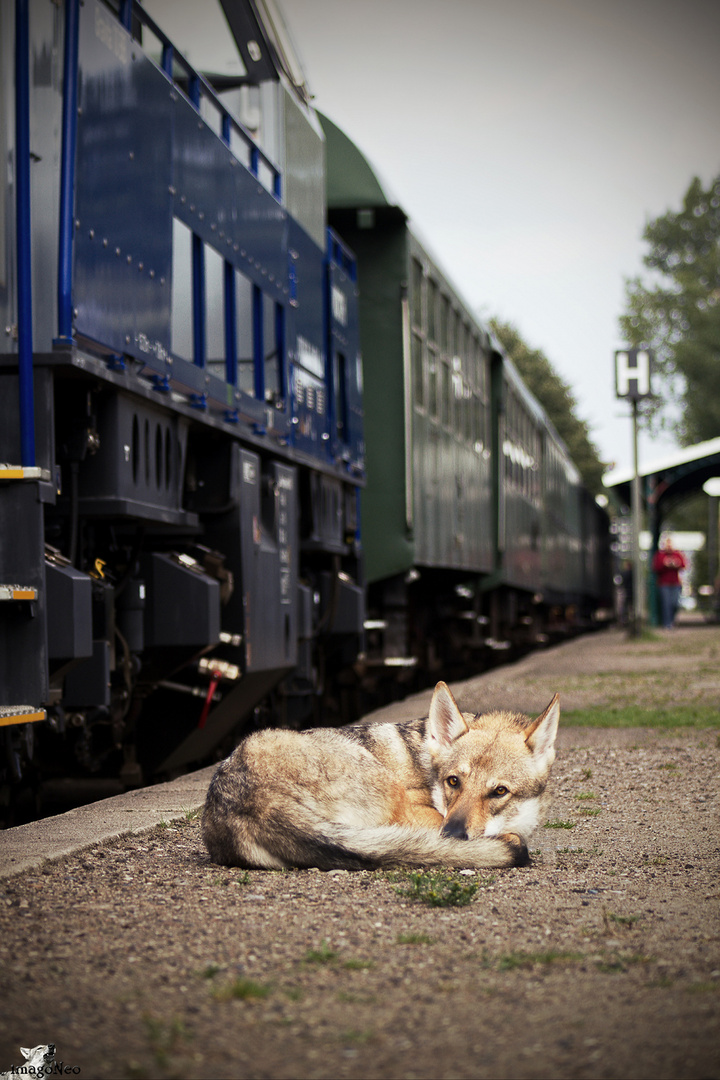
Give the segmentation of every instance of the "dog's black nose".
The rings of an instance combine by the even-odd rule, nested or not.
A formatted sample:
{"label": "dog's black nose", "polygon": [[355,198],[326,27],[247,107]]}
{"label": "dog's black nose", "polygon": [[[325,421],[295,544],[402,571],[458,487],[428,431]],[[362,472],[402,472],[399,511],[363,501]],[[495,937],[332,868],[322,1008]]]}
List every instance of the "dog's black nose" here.
{"label": "dog's black nose", "polygon": [[465,821],[459,820],[454,820],[451,818],[444,823],[441,833],[444,836],[462,840],[468,840],[468,835]]}

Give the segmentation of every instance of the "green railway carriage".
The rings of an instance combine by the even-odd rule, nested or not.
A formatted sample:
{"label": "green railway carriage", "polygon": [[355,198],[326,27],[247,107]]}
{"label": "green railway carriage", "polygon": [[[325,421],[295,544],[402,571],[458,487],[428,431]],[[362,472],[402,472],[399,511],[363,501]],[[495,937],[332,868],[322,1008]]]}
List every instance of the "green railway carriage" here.
{"label": "green railway carriage", "polygon": [[357,254],[362,294],[361,325],[365,394],[368,485],[363,504],[363,539],[368,580],[374,582],[419,566],[491,571],[494,565],[490,465],[490,339],[411,228],[402,209],[390,203],[367,162],[341,131],[323,117],[327,143],[329,216]]}
{"label": "green railway carriage", "polygon": [[389,198],[365,157],[337,126],[322,117],[326,141],[329,222],[357,255],[360,293],[360,334],[364,374],[367,486],[362,495],[362,527],[370,620],[369,645],[379,645],[386,663],[417,662],[423,667],[477,659],[482,651],[541,638],[549,623],[561,624],[582,609],[589,611],[595,599],[585,594],[580,477],[550,421],[488,329],[481,324],[417,234],[402,208]]}

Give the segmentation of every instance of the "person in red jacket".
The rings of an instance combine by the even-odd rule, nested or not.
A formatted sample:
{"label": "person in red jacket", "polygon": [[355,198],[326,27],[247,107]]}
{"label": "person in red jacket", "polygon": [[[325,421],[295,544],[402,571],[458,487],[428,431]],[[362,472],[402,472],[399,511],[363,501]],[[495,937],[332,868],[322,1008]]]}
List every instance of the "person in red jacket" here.
{"label": "person in red jacket", "polygon": [[656,552],[653,559],[652,568],[656,576],[656,580],[660,602],[661,626],[668,629],[673,627],[679,603],[682,587],[680,579],[680,572],[686,569],[686,561],[681,552],[674,550],[671,539],[667,537],[662,548]]}

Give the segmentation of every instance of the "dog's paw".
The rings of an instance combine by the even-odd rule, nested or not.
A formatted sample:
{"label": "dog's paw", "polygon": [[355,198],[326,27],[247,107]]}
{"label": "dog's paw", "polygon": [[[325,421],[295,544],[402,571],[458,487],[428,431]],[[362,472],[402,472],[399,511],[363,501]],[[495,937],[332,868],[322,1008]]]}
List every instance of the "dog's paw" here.
{"label": "dog's paw", "polygon": [[531,861],[528,849],[525,842],[519,834],[513,833],[503,833],[498,836],[498,839],[504,842],[509,850],[512,860],[511,865],[517,867],[521,867],[529,865]]}

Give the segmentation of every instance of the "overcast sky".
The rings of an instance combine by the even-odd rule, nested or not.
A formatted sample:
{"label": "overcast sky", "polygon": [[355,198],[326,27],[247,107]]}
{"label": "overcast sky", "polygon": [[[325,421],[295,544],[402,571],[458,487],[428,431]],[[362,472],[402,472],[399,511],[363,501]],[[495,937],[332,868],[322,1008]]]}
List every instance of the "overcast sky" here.
{"label": "overcast sky", "polygon": [[[410,0],[280,0],[318,108],[334,120],[371,160],[391,196],[400,202],[473,311],[513,322],[530,345],[542,349],[572,388],[603,459],[625,468],[632,463],[629,412],[613,396],[613,353],[620,345],[618,319],[624,308],[624,279],[642,272],[644,222],[679,205],[694,174],[706,183],[720,171],[720,0]],[[641,457],[648,461],[673,451],[671,440],[641,441]]]}

